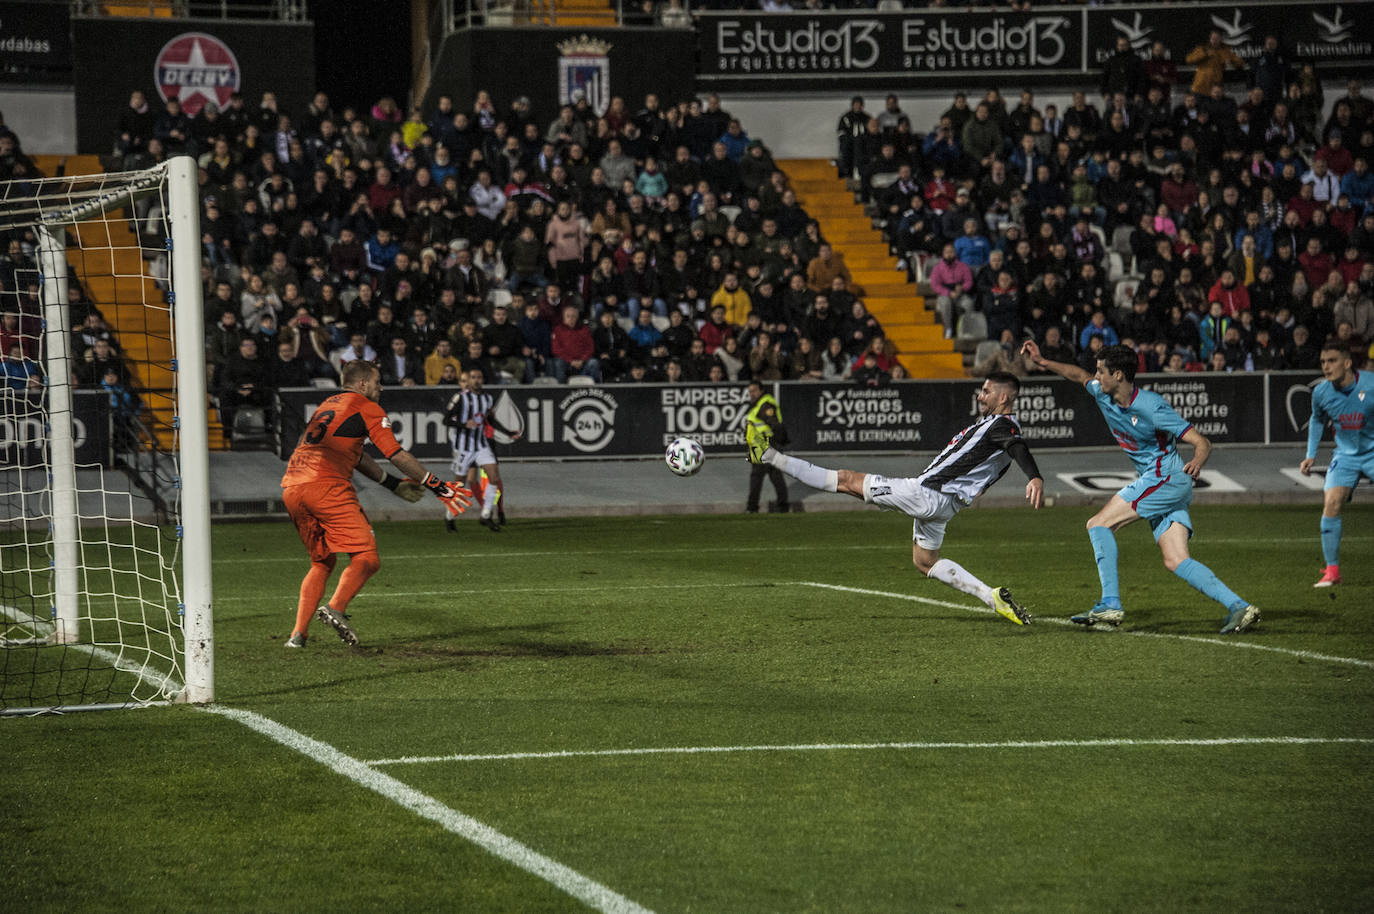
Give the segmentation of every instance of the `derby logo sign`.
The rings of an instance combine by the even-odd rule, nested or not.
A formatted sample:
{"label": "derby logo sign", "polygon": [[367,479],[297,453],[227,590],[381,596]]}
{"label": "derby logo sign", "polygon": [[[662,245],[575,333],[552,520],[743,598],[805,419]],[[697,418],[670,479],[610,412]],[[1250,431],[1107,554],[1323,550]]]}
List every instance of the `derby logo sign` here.
{"label": "derby logo sign", "polygon": [[608,55],[613,45],[603,40],[590,38],[585,34],[560,42],[556,45],[561,55],[558,64],[559,89],[558,96],[560,104],[574,104],[579,96],[584,96],[590,107],[598,117],[604,115],[608,109],[611,96],[610,85],[610,63]]}
{"label": "derby logo sign", "polygon": [[207,102],[213,102],[221,110],[226,107],[232,94],[240,88],[241,71],[236,57],[227,45],[214,36],[204,33],[184,33],[168,41],[156,56],[154,81],[164,100],[178,99],[186,116],[195,116]]}

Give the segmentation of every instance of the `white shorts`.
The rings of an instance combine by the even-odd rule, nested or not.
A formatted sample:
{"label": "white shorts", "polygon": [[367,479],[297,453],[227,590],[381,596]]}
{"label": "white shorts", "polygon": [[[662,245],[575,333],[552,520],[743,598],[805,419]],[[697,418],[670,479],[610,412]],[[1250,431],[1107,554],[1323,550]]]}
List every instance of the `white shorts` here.
{"label": "white shorts", "polygon": [[864,485],[864,501],[882,508],[900,511],[913,519],[913,541],[923,549],[938,550],[943,542],[947,523],[964,505],[954,498],[924,486],[912,478],[891,478],[868,473]]}
{"label": "white shorts", "polygon": [[483,466],[498,463],[489,446],[483,446],[475,450],[465,451],[455,451],[451,467],[457,478],[461,480],[470,468],[475,466],[479,468]]}

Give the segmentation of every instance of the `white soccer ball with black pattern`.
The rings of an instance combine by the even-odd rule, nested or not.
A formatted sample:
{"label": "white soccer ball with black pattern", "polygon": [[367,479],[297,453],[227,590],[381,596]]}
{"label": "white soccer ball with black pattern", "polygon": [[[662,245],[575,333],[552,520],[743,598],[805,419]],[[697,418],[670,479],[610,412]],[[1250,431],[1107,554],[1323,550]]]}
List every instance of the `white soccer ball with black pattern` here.
{"label": "white soccer ball with black pattern", "polygon": [[704,462],[704,451],[700,443],[693,439],[685,437],[678,437],[669,444],[665,453],[665,461],[671,472],[682,477],[688,477],[697,473],[701,468]]}

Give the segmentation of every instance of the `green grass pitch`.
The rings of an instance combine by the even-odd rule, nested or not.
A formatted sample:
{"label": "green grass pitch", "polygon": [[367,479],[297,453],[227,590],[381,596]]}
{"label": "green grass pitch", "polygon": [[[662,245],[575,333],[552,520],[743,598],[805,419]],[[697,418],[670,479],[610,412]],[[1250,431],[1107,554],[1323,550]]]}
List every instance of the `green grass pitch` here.
{"label": "green grass pitch", "polygon": [[[217,691],[222,704],[262,715],[343,752],[655,912],[1340,911],[1374,910],[1374,869],[1367,862],[1374,783],[1374,509],[1356,503],[1346,513],[1343,587],[1314,591],[1321,564],[1317,504],[1304,507],[1199,507],[1193,554],[1265,612],[1256,630],[1234,639],[1217,635],[1223,611],[1163,569],[1145,524],[1120,533],[1125,625],[1120,632],[1086,632],[1061,622],[1097,597],[1084,508],[969,510],[951,523],[943,552],[993,585],[1007,584],[1039,620],[1021,629],[912,570],[907,519],[882,513],[521,520],[496,536],[471,523],[449,536],[440,523],[378,525],[383,567],[351,609],[363,646],[350,650],[319,624],[306,651],[285,650],[305,555],[289,523],[222,525],[214,530]],[[585,911],[563,890],[318,763],[221,716],[177,707],[0,721],[0,911]],[[732,751],[606,755],[605,750],[686,747]],[[404,762],[396,759],[514,754],[528,757]]]}

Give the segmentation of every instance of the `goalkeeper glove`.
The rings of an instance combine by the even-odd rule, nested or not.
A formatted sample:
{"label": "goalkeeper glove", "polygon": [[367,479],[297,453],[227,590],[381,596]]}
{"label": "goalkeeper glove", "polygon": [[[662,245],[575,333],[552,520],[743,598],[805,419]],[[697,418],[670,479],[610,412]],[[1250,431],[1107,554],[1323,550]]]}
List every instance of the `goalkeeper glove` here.
{"label": "goalkeeper glove", "polygon": [[471,503],[473,493],[456,482],[450,483],[444,482],[432,473],[428,473],[420,484],[431,491],[451,513],[456,515],[464,513]]}
{"label": "goalkeeper glove", "polygon": [[388,474],[381,480],[381,484],[408,502],[413,503],[420,501],[423,496],[423,488],[413,480],[408,478],[404,479]]}

